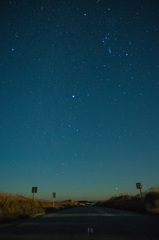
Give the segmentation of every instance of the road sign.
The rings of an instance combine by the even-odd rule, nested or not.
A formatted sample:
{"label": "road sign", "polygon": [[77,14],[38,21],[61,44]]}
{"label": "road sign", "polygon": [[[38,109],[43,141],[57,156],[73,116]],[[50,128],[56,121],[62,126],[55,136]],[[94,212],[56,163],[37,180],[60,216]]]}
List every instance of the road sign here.
{"label": "road sign", "polygon": [[56,198],[56,193],[54,192],[52,193],[53,199],[53,209],[54,207],[54,198]]}
{"label": "road sign", "polygon": [[139,189],[140,189],[140,194],[142,199],[142,195],[141,188],[142,190],[142,185],[139,181],[137,184],[136,182],[136,188]]}
{"label": "road sign", "polygon": [[142,189],[142,184],[138,182],[137,184],[136,182],[136,188],[138,189]]}
{"label": "road sign", "polygon": [[37,193],[37,187],[32,187],[32,193]]}
{"label": "road sign", "polygon": [[32,187],[32,191],[33,195],[32,200],[32,210],[33,208],[34,197],[34,193],[38,193],[37,192],[38,187]]}
{"label": "road sign", "polygon": [[53,194],[53,198],[56,198],[56,193],[54,192],[55,193],[51,193]]}

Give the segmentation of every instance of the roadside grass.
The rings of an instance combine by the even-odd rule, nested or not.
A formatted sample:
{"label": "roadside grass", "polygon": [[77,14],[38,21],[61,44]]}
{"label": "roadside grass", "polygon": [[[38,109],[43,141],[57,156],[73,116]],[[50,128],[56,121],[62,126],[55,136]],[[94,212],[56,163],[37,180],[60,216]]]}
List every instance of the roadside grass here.
{"label": "roadside grass", "polygon": [[147,193],[145,197],[145,203],[147,212],[159,214],[159,192],[155,191],[154,191]]}
{"label": "roadside grass", "polygon": [[58,210],[78,206],[78,202],[77,202],[70,200],[59,202],[55,202],[54,205],[54,209],[52,202],[49,201],[39,200],[34,199],[25,197],[20,195],[16,195],[3,193],[0,193],[0,223],[4,223],[15,220],[25,218],[29,218],[42,214],[50,212],[54,212]]}
{"label": "roadside grass", "polygon": [[[29,198],[21,195],[17,195],[2,193],[0,193],[0,223],[6,223],[15,220],[25,218],[31,218],[44,213],[55,212],[62,209],[72,208],[74,207],[81,206],[79,202],[70,200],[63,201],[59,202],[55,202],[53,208],[53,203],[50,201],[40,200]],[[146,213],[159,214],[159,191],[150,191],[141,198],[139,195],[134,196],[130,195],[125,195],[115,196],[105,201],[100,201],[93,205],[104,207],[120,209],[129,211],[133,211],[142,213]]]}
{"label": "roadside grass", "polygon": [[142,198],[138,195],[134,196],[128,195],[123,195],[111,197],[111,198],[105,201],[100,201],[96,203],[96,206],[106,207],[120,209],[129,211],[133,211],[141,213],[148,213],[159,214],[159,191],[150,191],[143,197]]}

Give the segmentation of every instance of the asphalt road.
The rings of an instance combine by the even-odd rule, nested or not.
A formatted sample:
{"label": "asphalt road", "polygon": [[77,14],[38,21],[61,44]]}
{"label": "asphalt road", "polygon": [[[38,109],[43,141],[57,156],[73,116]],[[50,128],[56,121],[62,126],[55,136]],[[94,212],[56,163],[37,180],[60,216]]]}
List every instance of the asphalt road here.
{"label": "asphalt road", "polygon": [[97,240],[159,240],[159,216],[144,215],[112,209],[95,207],[91,206],[82,207],[61,211],[55,214],[48,214],[32,219],[24,220],[10,224],[0,226],[0,240],[58,240],[90,240],[88,239]]}

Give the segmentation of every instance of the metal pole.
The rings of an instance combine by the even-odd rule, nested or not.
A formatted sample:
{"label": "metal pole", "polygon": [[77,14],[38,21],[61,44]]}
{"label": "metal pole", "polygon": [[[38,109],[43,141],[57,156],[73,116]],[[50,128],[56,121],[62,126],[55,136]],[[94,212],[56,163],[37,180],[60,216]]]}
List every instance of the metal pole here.
{"label": "metal pole", "polygon": [[34,197],[34,191],[33,193],[32,202],[31,207],[33,211],[33,207]]}
{"label": "metal pole", "polygon": [[142,199],[142,194],[141,189],[140,187],[140,193]]}

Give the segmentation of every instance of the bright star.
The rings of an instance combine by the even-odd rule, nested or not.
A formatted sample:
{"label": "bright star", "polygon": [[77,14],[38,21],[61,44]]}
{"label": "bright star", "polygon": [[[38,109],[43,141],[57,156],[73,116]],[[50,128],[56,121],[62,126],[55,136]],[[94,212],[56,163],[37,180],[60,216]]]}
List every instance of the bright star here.
{"label": "bright star", "polygon": [[110,47],[109,46],[108,51],[111,55],[111,51],[112,52]]}

